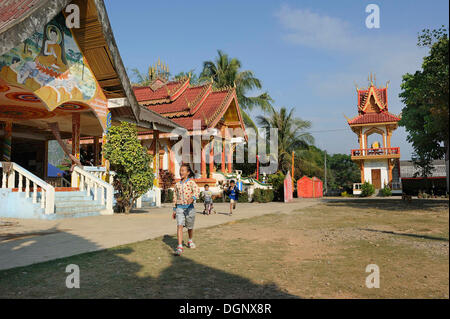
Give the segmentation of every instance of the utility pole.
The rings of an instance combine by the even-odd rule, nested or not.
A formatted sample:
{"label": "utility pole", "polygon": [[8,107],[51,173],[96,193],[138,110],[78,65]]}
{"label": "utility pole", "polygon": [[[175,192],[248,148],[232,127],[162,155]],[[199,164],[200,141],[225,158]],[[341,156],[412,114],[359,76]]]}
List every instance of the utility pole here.
{"label": "utility pole", "polygon": [[324,160],[324,194],[328,193],[327,192],[327,153],[325,150],[324,157],[325,155]]}

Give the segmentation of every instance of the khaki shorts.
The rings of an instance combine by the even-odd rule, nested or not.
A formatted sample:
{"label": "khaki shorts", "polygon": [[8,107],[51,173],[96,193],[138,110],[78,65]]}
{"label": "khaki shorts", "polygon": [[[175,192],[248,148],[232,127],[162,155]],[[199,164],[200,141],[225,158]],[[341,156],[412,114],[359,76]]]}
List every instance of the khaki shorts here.
{"label": "khaki shorts", "polygon": [[194,228],[195,216],[196,212],[194,207],[190,207],[192,208],[185,208],[187,209],[180,208],[176,208],[175,213],[176,211],[176,217],[177,225],[179,226],[183,226],[190,230]]}

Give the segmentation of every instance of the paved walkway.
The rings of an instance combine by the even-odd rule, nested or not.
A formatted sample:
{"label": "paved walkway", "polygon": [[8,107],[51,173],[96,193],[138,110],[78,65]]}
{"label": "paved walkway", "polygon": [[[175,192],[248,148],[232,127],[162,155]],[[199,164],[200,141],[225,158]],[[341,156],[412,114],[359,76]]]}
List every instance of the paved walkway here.
{"label": "paved walkway", "polygon": [[[171,208],[168,204],[167,207],[143,209],[130,215],[118,214],[110,216],[98,216],[50,221],[42,220],[30,220],[6,218],[0,218],[0,269],[7,269],[74,255],[82,253],[100,250],[134,242],[155,238],[168,234],[172,235],[176,233],[175,221],[171,219]],[[237,211],[231,216],[227,215],[229,204],[218,203],[214,205],[219,214],[207,216],[198,213],[196,219],[196,228],[204,228],[226,223],[235,220],[244,219],[271,213],[289,212],[314,205],[320,202],[320,199],[295,199],[294,203],[252,203],[238,204]],[[197,209],[202,208],[201,204],[197,204]]]}

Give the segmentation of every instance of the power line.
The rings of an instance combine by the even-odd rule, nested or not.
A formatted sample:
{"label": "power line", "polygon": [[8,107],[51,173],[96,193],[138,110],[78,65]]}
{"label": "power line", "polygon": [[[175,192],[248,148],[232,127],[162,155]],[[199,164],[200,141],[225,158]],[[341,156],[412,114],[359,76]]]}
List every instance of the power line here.
{"label": "power line", "polygon": [[308,133],[317,133],[328,132],[343,131],[349,131],[350,133],[350,130],[346,128],[347,129],[337,129],[327,130],[311,131]]}

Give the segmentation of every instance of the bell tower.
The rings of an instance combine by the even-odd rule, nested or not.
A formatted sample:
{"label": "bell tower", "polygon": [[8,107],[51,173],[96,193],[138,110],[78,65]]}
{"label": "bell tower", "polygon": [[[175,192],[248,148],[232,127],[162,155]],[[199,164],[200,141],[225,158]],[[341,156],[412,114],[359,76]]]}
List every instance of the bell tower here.
{"label": "bell tower", "polygon": [[368,78],[369,84],[368,88],[356,88],[357,94],[357,107],[358,115],[351,119],[347,119],[349,125],[352,130],[358,137],[359,148],[351,150],[351,159],[359,165],[361,172],[361,183],[354,183],[353,194],[361,194],[361,184],[365,182],[369,182],[378,190],[388,186],[390,187],[393,193],[401,193],[400,175],[399,170],[400,148],[391,146],[391,138],[393,133],[398,126],[400,120],[399,116],[393,114],[388,111],[388,97],[387,95],[388,83],[383,87],[376,87],[375,78],[371,73]]}

